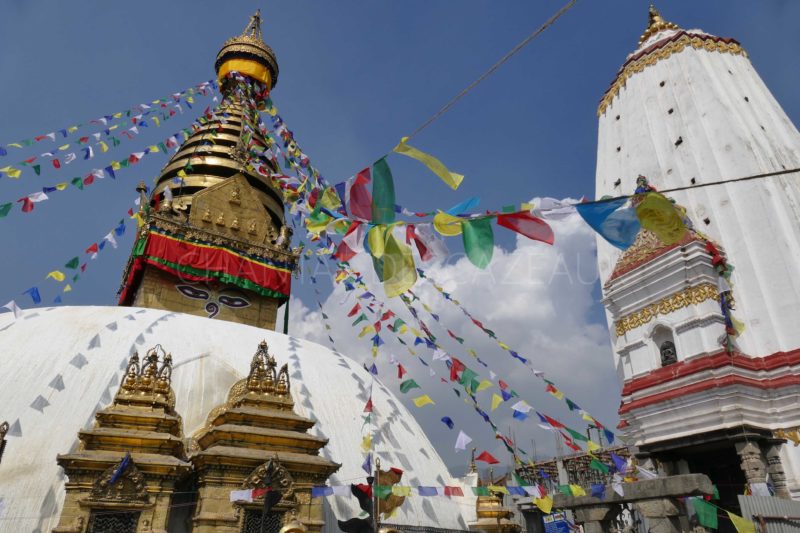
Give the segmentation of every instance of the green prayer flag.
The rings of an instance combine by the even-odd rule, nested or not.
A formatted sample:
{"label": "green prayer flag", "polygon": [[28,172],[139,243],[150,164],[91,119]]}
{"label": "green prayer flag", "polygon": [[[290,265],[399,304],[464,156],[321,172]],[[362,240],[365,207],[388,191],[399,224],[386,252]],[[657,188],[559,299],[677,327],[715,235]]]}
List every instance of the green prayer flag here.
{"label": "green prayer flag", "polygon": [[573,439],[582,441],[586,442],[590,439],[584,435],[577,431],[573,430],[569,428],[565,428],[566,431],[571,435]]}
{"label": "green prayer flag", "polygon": [[395,192],[392,174],[385,158],[381,158],[372,166],[372,224],[391,224],[395,219]]}
{"label": "green prayer flag", "polygon": [[712,485],[713,489],[712,500],[719,500],[720,498],[719,492],[717,487],[716,485]]}
{"label": "green prayer flag", "polygon": [[514,479],[518,486],[523,486],[530,485],[524,479],[515,472],[512,472]]}
{"label": "green prayer flag", "polygon": [[503,213],[512,213],[516,211],[516,206],[514,205],[505,205],[507,206],[503,206],[501,209]]}
{"label": "green prayer flag", "polygon": [[129,163],[129,159],[122,159],[119,163],[121,168],[125,168],[129,167],[130,161]]}
{"label": "green prayer flag", "polygon": [[558,490],[563,494],[567,496],[572,496],[572,492],[569,486],[570,485],[558,485]]}
{"label": "green prayer flag", "polygon": [[469,368],[465,368],[462,373],[461,379],[458,382],[466,387],[478,374],[474,371]]}
{"label": "green prayer flag", "polygon": [[568,398],[565,398],[565,400],[571,412],[572,411],[579,409],[578,405],[573,402]]}
{"label": "green prayer flag", "polygon": [[596,459],[592,459],[589,465],[590,468],[601,472],[605,474],[608,474],[610,470],[609,466],[603,463]]}
{"label": "green prayer flag", "polygon": [[40,175],[40,165],[36,164],[37,165],[32,165],[32,167],[36,175]]}
{"label": "green prayer flag", "polygon": [[486,268],[490,263],[492,258],[494,243],[493,232],[491,224],[491,218],[481,218],[470,220],[466,219],[462,221],[463,234],[462,235],[464,248],[467,256],[473,265],[481,269]]}
{"label": "green prayer flag", "polygon": [[690,500],[694,508],[698,518],[698,521],[702,526],[717,529],[718,527],[718,521],[717,510],[715,506],[707,502],[703,499],[699,497],[692,497]]}
{"label": "green prayer flag", "polygon": [[489,496],[491,495],[489,490],[487,487],[479,486],[477,487],[471,487],[474,494],[474,495],[479,496]]}
{"label": "green prayer flag", "polygon": [[70,260],[65,264],[65,267],[71,269],[77,269],[79,265],[79,257],[76,256]]}
{"label": "green prayer flag", "polygon": [[420,387],[416,382],[415,380],[411,379],[401,382],[399,389],[400,388],[401,393],[406,393],[410,390],[416,388],[420,388]]}
{"label": "green prayer flag", "polygon": [[13,203],[6,203],[1,205],[0,206],[0,218],[7,216],[11,209],[13,205]]}
{"label": "green prayer flag", "polygon": [[352,324],[352,326],[356,326],[359,323],[363,321],[368,319],[367,316],[363,313],[361,313]]}
{"label": "green prayer flag", "polygon": [[384,499],[388,498],[388,496],[392,494],[392,486],[387,486],[375,485],[374,490],[375,496],[380,499]]}
{"label": "green prayer flag", "polygon": [[71,179],[71,184],[75,185],[77,187],[82,190],[83,188],[83,182],[82,178],[78,177]]}

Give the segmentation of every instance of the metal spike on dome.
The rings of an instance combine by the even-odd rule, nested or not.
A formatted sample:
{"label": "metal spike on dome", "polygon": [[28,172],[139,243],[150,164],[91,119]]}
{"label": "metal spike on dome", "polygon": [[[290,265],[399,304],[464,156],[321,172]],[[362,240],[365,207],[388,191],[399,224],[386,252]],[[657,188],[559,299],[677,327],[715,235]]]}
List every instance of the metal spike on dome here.
{"label": "metal spike on dome", "polygon": [[676,24],[664,20],[657,8],[651,3],[648,10],[648,26],[640,38],[639,43],[640,46],[655,34],[668,29],[681,29]]}

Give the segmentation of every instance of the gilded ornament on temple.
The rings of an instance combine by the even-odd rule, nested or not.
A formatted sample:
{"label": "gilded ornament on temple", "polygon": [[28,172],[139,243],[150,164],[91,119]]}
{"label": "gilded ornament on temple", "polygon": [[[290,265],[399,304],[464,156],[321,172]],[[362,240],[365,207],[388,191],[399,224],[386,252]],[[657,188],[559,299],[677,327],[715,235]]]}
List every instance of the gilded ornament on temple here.
{"label": "gilded ornament on temple", "polygon": [[659,12],[652,3],[650,5],[648,14],[649,18],[648,26],[642,35],[639,40],[639,45],[641,45],[651,37],[659,32],[671,29],[681,29],[676,24],[664,20]]}
{"label": "gilded ornament on temple", "polygon": [[210,209],[206,207],[203,212],[202,219],[205,222],[211,222],[212,216],[211,211]]}
{"label": "gilded ornament on temple", "polygon": [[256,235],[257,233],[257,224],[255,220],[251,220],[248,226],[248,233],[252,235]]}
{"label": "gilded ornament on temple", "polygon": [[230,229],[236,231],[238,231],[240,228],[238,218],[234,217],[233,221],[231,222]]}
{"label": "gilded ornament on temple", "polygon": [[222,213],[221,211],[216,219],[215,224],[222,226],[226,225],[225,224],[225,220],[223,211]]}
{"label": "gilded ornament on temple", "polygon": [[656,316],[668,314],[691,305],[696,305],[708,300],[719,300],[718,286],[710,283],[704,283],[699,285],[682,290],[666,297],[633,313],[622,317],[614,323],[616,336],[622,336],[627,332],[652,321]]}
{"label": "gilded ornament on temple", "polygon": [[239,205],[241,202],[240,193],[240,189],[238,186],[234,186],[231,190],[231,192],[229,202],[233,204]]}

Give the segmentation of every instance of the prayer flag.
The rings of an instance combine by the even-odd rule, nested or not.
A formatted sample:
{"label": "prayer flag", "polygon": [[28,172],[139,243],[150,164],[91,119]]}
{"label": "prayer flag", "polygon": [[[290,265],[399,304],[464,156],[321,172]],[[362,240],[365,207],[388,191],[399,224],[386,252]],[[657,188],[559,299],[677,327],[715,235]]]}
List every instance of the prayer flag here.
{"label": "prayer flag", "polygon": [[591,459],[589,466],[590,468],[596,470],[605,474],[609,473],[610,469],[609,466],[601,462],[597,459]]}
{"label": "prayer flag", "polygon": [[553,499],[549,496],[545,496],[542,498],[535,498],[534,502],[536,505],[545,515],[550,514],[553,506]]}
{"label": "prayer flag", "polygon": [[438,159],[407,144],[408,137],[403,137],[400,142],[393,150],[398,153],[416,159],[421,162],[426,166],[435,174],[441,178],[446,184],[454,190],[456,190],[465,176],[456,173],[450,172],[444,164]]}
{"label": "prayer flag", "polygon": [[464,495],[462,490],[461,487],[455,486],[445,486],[444,489],[444,495],[447,496],[452,496],[463,497]]}
{"label": "prayer flag", "polygon": [[627,198],[591,203],[576,204],[577,211],[586,222],[590,226],[607,241],[614,246],[623,250],[629,248],[633,243],[641,227],[635,211],[630,208],[621,208],[627,202]]}
{"label": "prayer flag", "polygon": [[455,450],[465,450],[467,446],[472,440],[467,434],[460,430],[455,445]]}
{"label": "prayer flag", "polygon": [[400,391],[405,394],[406,393],[410,390],[416,388],[420,388],[416,381],[412,379],[410,379],[400,383]]}
{"label": "prayer flag", "polygon": [[348,312],[347,316],[350,317],[355,316],[355,315],[361,307],[360,308],[360,303],[356,302],[355,306]]}
{"label": "prayer flag", "polygon": [[487,451],[483,451],[481,454],[476,457],[476,461],[480,461],[485,462],[489,464],[499,464],[499,461],[495,458]]}
{"label": "prayer flag", "polygon": [[698,521],[702,526],[714,529],[718,529],[718,519],[716,507],[699,497],[692,497],[687,499],[693,506],[698,518]]}
{"label": "prayer flag", "polygon": [[15,318],[19,318],[22,314],[23,310],[18,306],[13,299],[6,304],[1,307],[7,309],[12,312]]}
{"label": "prayer flag", "polygon": [[[333,495],[333,488],[324,486],[312,486],[311,497],[315,498]],[[242,491],[231,491],[232,496],[234,492],[244,492]]]}
{"label": "prayer flag", "polygon": [[38,304],[42,301],[41,300],[40,294],[38,288],[34,286],[28,289],[21,294],[26,294],[30,295],[34,304]]}
{"label": "prayer flag", "polygon": [[438,495],[438,491],[437,491],[436,487],[419,486],[418,488],[418,492],[419,496],[434,496]]}
{"label": "prayer flag", "polygon": [[754,522],[748,520],[729,511],[726,511],[731,521],[736,529],[738,533],[755,533],[756,530]]}
{"label": "prayer flag", "polygon": [[384,157],[375,163],[372,168],[372,191],[371,222],[374,224],[391,224],[395,218],[395,193],[392,173]]}
{"label": "prayer flag", "polygon": [[450,417],[446,416],[441,419],[441,420],[448,428],[452,430],[454,427],[454,423]]}
{"label": "prayer flag", "polygon": [[601,483],[593,483],[591,486],[591,496],[601,499],[604,499],[605,485]]}
{"label": "prayer flag", "polygon": [[346,190],[346,196],[349,212],[354,216],[364,221],[369,221],[372,216],[372,198],[365,185],[371,181],[370,174],[370,169],[366,168],[357,174]]}
{"label": "prayer flag", "polygon": [[368,475],[372,475],[372,454],[368,453],[363,464],[362,463],[362,468]]}
{"label": "prayer flag", "polygon": [[79,257],[75,257],[68,261],[65,265],[65,267],[73,270],[78,268],[80,262]]}
{"label": "prayer flag", "polygon": [[417,276],[411,248],[397,240],[389,228],[387,235],[385,246],[385,254],[383,260],[383,277],[384,287],[387,297],[392,297],[400,295],[413,287],[417,280]]}
{"label": "prayer flag", "polygon": [[586,496],[585,490],[579,485],[575,484],[571,484],[570,483],[569,488],[573,496]]}
{"label": "prayer flag", "polygon": [[11,209],[13,205],[12,201],[4,204],[0,205],[0,218],[7,216]]}
{"label": "prayer flag", "polygon": [[455,236],[462,233],[462,222],[464,219],[447,214],[443,212],[439,212],[434,215],[433,223],[434,229],[442,235],[447,236]]}
{"label": "prayer flag", "polygon": [[417,398],[413,399],[414,404],[418,407],[422,407],[428,404],[435,404],[435,403],[428,395],[424,395]]}
{"label": "prayer flag", "polygon": [[642,227],[654,233],[659,240],[667,245],[675,244],[681,241],[685,235],[687,230],[682,217],[672,202],[660,193],[654,192],[648,192],[644,194],[644,198],[634,209]]}
{"label": "prayer flag", "polygon": [[61,272],[56,270],[49,273],[46,277],[47,278],[51,278],[55,280],[60,282],[64,281],[65,277],[65,275]]}
{"label": "prayer flag", "polygon": [[519,213],[503,214],[497,216],[497,224],[512,230],[533,240],[537,240],[552,245],[554,241],[554,234],[551,227],[543,220],[535,216],[528,212],[517,212]]}
{"label": "prayer flag", "polygon": [[406,373],[406,371],[402,364],[398,364],[398,379],[402,379],[403,377]]}

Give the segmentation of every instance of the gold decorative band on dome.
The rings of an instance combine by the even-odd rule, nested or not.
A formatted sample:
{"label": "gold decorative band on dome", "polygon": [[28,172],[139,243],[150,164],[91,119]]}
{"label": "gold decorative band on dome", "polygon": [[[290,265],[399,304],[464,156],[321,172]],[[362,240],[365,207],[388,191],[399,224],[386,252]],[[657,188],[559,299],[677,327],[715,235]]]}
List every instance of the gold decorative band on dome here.
{"label": "gold decorative band on dome", "polygon": [[268,68],[263,64],[253,60],[237,58],[233,58],[227,60],[220,65],[218,72],[218,81],[221,83],[225,76],[230,72],[235,71],[247,76],[255,80],[266,84],[271,90],[272,86],[272,79]]}
{"label": "gold decorative band on dome", "polygon": [[719,300],[717,285],[709,283],[703,283],[672,294],[642,309],[620,318],[614,323],[616,336],[619,337],[632,330],[651,321],[658,315],[665,315],[683,308],[701,303],[707,300]]}
{"label": "gold decorative band on dome", "polygon": [[709,36],[691,35],[685,33],[679,37],[625,64],[610,87],[606,92],[600,102],[597,113],[598,118],[603,114],[622,88],[626,85],[628,79],[635,74],[642,72],[645,68],[684,50],[688,46],[697,49],[703,49],[710,52],[728,53],[734,55],[741,55],[747,57],[747,53],[740,44],[732,40],[728,42]]}

